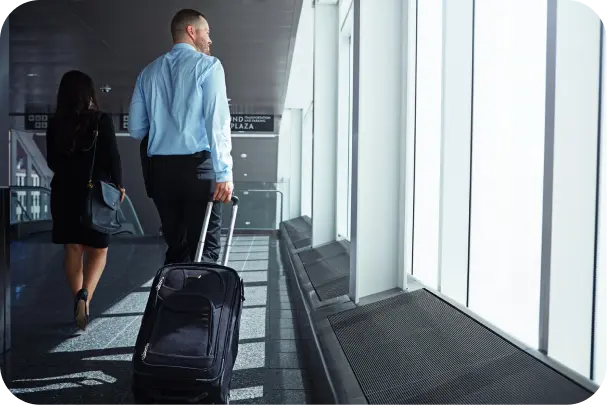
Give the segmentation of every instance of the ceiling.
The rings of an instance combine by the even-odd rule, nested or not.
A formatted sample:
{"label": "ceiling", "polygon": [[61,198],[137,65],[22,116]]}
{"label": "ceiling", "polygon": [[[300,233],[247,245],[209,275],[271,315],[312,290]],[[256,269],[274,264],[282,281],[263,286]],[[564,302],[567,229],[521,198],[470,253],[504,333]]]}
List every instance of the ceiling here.
{"label": "ceiling", "polygon": [[98,87],[107,84],[113,89],[107,94],[99,92],[100,103],[105,111],[114,113],[127,112],[136,78],[141,69],[171,47],[170,22],[175,12],[182,8],[194,8],[206,15],[211,27],[212,53],[221,60],[225,68],[227,87],[233,113],[264,114],[282,115],[302,0],[41,0],[36,0],[23,5],[12,13],[9,18],[11,102],[11,113],[23,113],[27,104],[54,105],[58,84],[64,72],[73,69],[81,70],[92,76]]}

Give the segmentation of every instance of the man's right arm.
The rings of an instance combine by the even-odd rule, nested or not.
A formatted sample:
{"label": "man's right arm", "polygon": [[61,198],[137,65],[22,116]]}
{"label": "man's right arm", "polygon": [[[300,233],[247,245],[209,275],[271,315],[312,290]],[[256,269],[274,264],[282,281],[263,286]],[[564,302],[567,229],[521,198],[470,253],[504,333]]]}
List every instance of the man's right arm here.
{"label": "man's right arm", "polygon": [[148,134],[150,126],[145,100],[142,89],[142,74],[140,74],[137,79],[130,106],[128,129],[131,137],[137,139],[142,139]]}
{"label": "man's right arm", "polygon": [[217,186],[217,190],[215,194],[216,199],[227,202],[231,198],[233,177],[232,172],[233,162],[231,154],[231,130],[230,126],[231,122],[225,80],[225,75],[223,67],[219,60],[215,60],[202,84],[203,94],[203,108],[206,132],[211,151],[216,178]]}

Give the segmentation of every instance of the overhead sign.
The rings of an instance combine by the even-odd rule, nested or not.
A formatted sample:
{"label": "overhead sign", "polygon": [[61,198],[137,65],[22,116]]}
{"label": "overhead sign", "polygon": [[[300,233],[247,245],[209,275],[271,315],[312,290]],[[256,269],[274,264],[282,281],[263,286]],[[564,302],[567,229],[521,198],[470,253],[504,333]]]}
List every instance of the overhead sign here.
{"label": "overhead sign", "polygon": [[129,114],[124,114],[124,113],[119,115],[119,130],[122,131],[128,131]]}
{"label": "overhead sign", "polygon": [[48,126],[48,121],[50,114],[48,113],[37,113],[26,111],[25,116],[25,129],[29,131],[36,131],[45,130]]}
{"label": "overhead sign", "polygon": [[251,115],[231,114],[231,130],[234,132],[274,132],[274,115]]}
{"label": "overhead sign", "polygon": [[[231,132],[274,132],[274,115],[251,115],[233,114],[231,117]],[[119,131],[128,132],[129,117],[129,113],[121,113],[119,116],[119,121],[118,125]],[[39,117],[35,119],[45,119],[40,117]]]}

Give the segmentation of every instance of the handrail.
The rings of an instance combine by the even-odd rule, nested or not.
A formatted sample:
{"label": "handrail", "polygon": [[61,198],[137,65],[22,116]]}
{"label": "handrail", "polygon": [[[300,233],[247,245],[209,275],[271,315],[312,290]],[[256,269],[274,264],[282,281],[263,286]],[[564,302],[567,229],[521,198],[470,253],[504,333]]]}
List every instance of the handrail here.
{"label": "handrail", "polygon": [[284,194],[282,191],[274,189],[269,189],[265,190],[261,189],[244,189],[242,190],[235,190],[235,192],[271,192],[276,193],[280,195],[280,222],[278,223],[282,223],[283,219],[284,207]]}
{"label": "handrail", "polygon": [[16,191],[39,191],[44,192],[50,194],[51,190],[48,188],[40,186],[19,186],[11,185],[13,186],[9,186],[9,188],[11,192]]}
{"label": "handrail", "polygon": [[21,208],[22,212],[26,217],[28,221],[32,222],[33,221],[31,217],[28,212],[22,204],[20,200],[17,199],[16,201],[20,208]]}
{"label": "handrail", "polygon": [[132,210],[134,215],[133,214],[136,223],[134,224],[133,224],[136,229],[137,232],[142,235],[144,234],[142,226],[138,217],[137,213],[131,200],[128,195],[129,194],[125,194],[125,201],[128,202],[128,203]]}

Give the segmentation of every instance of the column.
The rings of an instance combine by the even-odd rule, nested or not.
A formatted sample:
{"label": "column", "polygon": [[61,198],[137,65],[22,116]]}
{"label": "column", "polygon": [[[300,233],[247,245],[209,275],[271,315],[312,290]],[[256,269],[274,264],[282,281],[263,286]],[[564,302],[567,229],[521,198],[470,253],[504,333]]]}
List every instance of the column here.
{"label": "column", "polygon": [[548,3],[557,9],[549,14],[553,24],[552,56],[547,67],[553,72],[554,90],[547,93],[548,120],[546,164],[545,175],[552,184],[545,189],[545,218],[543,256],[542,292],[540,349],[564,365],[587,377],[591,377],[592,361],[592,334],[595,321],[593,317],[593,296],[595,292],[595,264],[599,146],[601,51],[601,21],[595,12],[583,4],[565,0]]}
{"label": "column", "polygon": [[472,109],[473,63],[473,14],[474,0],[462,0],[455,2],[443,0],[443,47],[442,90],[442,131],[441,135],[442,163],[440,177],[440,200],[438,290],[466,306],[467,296],[470,189],[470,177]]}
{"label": "column", "polygon": [[302,147],[303,119],[303,113],[302,109],[293,109],[291,112],[291,127],[290,158],[290,174],[288,191],[289,193],[289,206],[285,206],[285,210],[289,212],[290,218],[296,218],[301,216],[301,199]]}
{"label": "column", "polygon": [[400,0],[384,0],[380,1],[354,0],[353,135],[351,258],[350,296],[356,303],[364,297],[398,288],[404,288],[404,281],[401,255],[405,253],[402,245],[403,209],[399,196],[403,187],[404,177],[401,163],[404,157],[406,119],[407,37],[408,2]]}
{"label": "column", "polygon": [[313,63],[314,77],[313,141],[312,228],[312,243],[314,247],[334,241],[336,236],[336,209],[335,205],[336,195],[336,155],[337,151],[338,59],[339,24],[339,8],[337,0],[316,0],[314,7],[314,59]]}
{"label": "column", "polygon": [[300,209],[301,215],[311,217],[312,215],[312,192],[313,162],[313,116],[314,106],[312,103],[303,115],[302,132],[301,166],[301,185],[300,183],[301,192]]}

